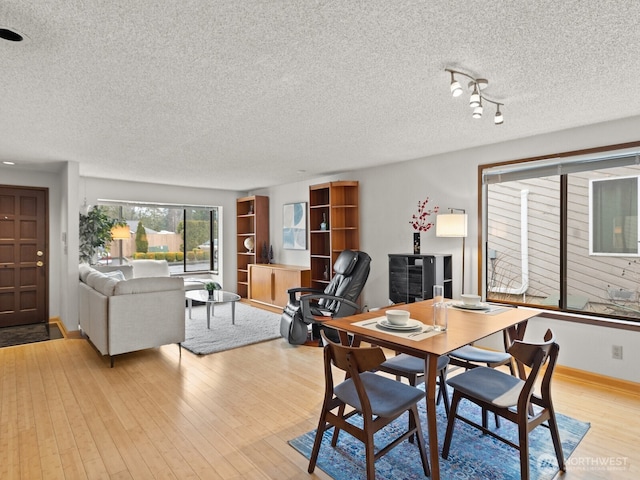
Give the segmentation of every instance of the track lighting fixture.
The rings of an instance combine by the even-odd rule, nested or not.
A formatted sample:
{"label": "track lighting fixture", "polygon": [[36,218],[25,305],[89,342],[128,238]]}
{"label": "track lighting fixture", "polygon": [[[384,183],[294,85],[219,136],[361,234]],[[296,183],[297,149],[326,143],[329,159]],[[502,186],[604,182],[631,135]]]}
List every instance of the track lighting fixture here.
{"label": "track lighting fixture", "polygon": [[460,75],[470,79],[468,87],[471,92],[469,100],[469,106],[473,109],[472,118],[477,119],[482,118],[483,110],[483,102],[487,102],[496,106],[496,113],[494,119],[494,124],[498,125],[503,124],[504,118],[500,108],[505,104],[488,99],[482,92],[488,85],[488,80],[481,78],[475,78],[465,73],[447,68],[445,71],[449,72],[451,76],[450,90],[453,97],[458,97],[463,93],[461,85],[454,75]]}

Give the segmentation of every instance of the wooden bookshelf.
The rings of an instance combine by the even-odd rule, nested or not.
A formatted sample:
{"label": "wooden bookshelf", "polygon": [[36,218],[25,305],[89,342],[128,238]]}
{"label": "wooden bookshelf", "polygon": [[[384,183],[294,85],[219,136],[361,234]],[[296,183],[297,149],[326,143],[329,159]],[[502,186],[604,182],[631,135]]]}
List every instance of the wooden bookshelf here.
{"label": "wooden bookshelf", "polygon": [[[265,263],[261,256],[262,248],[265,243],[269,247],[269,198],[265,196],[250,196],[237,199],[236,206],[237,238],[237,288],[236,293],[242,297],[247,299],[249,287],[249,264]],[[253,238],[254,248],[250,252],[245,246],[246,238]]]}
{"label": "wooden bookshelf", "polygon": [[[324,289],[333,276],[332,267],[341,251],[346,249],[359,250],[359,183],[355,181],[338,181],[309,186],[309,212],[311,287]],[[321,228],[322,223],[326,223],[326,228]]]}

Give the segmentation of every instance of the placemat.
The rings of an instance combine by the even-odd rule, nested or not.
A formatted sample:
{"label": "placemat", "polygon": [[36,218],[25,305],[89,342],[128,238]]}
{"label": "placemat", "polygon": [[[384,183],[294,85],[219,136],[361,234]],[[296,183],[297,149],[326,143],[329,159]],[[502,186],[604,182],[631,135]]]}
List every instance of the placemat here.
{"label": "placemat", "polygon": [[433,330],[433,327],[428,325],[423,324],[422,330],[399,331],[383,327],[378,324],[378,321],[387,318],[384,316],[372,318],[353,323],[353,325],[363,327],[363,328],[378,331],[382,331],[388,334],[417,341],[421,341],[432,336],[438,335],[443,332]]}
{"label": "placemat", "polygon": [[457,310],[475,314],[490,315],[496,315],[505,311],[509,308],[488,304],[489,309],[485,310],[476,310],[461,308],[456,307],[463,303],[460,301],[449,301],[448,304],[453,308]]}

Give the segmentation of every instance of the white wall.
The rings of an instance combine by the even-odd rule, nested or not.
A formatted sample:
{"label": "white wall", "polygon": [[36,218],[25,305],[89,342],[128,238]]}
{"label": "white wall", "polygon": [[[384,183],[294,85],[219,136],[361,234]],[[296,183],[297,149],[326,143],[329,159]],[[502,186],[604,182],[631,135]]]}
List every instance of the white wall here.
{"label": "white wall", "polygon": [[[371,307],[388,304],[388,268],[387,261],[389,253],[410,253],[412,249],[412,230],[409,221],[420,200],[430,197],[430,205],[465,209],[469,215],[469,227],[466,245],[465,291],[478,291],[477,199],[477,165],[635,141],[639,140],[640,116],[632,118],[579,128],[399,163],[339,174],[303,182],[260,190],[252,193],[270,196],[271,220],[271,238],[278,263],[309,265],[309,251],[281,251],[282,204],[299,201],[308,201],[308,186],[330,180],[360,180],[360,205],[361,249],[372,256],[371,273],[362,297],[364,303]],[[640,360],[636,351],[640,350],[640,332],[623,330],[544,319],[533,322],[528,334],[533,337],[540,336],[547,325],[553,326],[561,346],[560,363],[572,367],[614,377],[640,382],[640,372],[635,368]],[[449,253],[453,255],[454,267],[454,297],[460,294],[460,283],[462,240],[454,238],[437,238],[433,229],[422,235],[422,253]],[[611,343],[623,346],[626,357],[622,360],[611,360]],[[487,125],[487,143],[491,142],[491,128],[508,128],[507,124],[500,126]],[[489,339],[488,344],[495,344],[496,339]]]}

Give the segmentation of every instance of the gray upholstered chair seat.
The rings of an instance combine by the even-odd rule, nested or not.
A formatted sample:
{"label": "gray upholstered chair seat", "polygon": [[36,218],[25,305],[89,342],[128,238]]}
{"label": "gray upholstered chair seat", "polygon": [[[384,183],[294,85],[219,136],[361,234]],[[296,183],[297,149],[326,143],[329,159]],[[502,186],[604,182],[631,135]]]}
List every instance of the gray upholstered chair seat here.
{"label": "gray upholstered chair seat", "polygon": [[[408,385],[370,372],[363,372],[360,376],[371,405],[372,413],[377,416],[386,417],[392,417],[398,415],[404,411],[424,397],[424,392]],[[357,411],[363,411],[360,402],[354,383],[351,379],[347,379],[342,383],[336,386],[334,390],[336,396],[343,402],[354,407]]]}
{"label": "gray upholstered chair seat", "polygon": [[524,385],[523,381],[516,377],[488,367],[477,367],[450,378],[447,383],[454,388],[465,394],[496,406],[506,408],[517,405],[519,395]]}
{"label": "gray upholstered chair seat", "polygon": [[[410,385],[415,386],[424,381],[424,371],[425,363],[424,359],[406,354],[399,354],[389,358],[379,366],[378,370],[394,375],[398,381],[400,377],[404,377],[408,379]],[[443,399],[446,413],[448,416],[450,406],[446,383],[446,373],[450,360],[447,355],[443,355],[438,358],[437,364],[438,380],[437,384],[438,388],[437,400]]]}
{"label": "gray upholstered chair seat", "polygon": [[468,345],[452,351],[449,355],[456,358],[470,362],[493,364],[507,362],[511,359],[511,355],[506,352],[493,351],[480,348]]}
{"label": "gray upholstered chair seat", "polygon": [[[410,374],[423,375],[424,371],[425,363],[424,359],[405,354],[401,354],[388,358],[385,362],[381,364],[381,367],[389,367],[394,369],[403,371]],[[440,371],[447,367],[449,363],[449,358],[447,355],[443,355],[438,358],[437,366],[437,370]]]}

